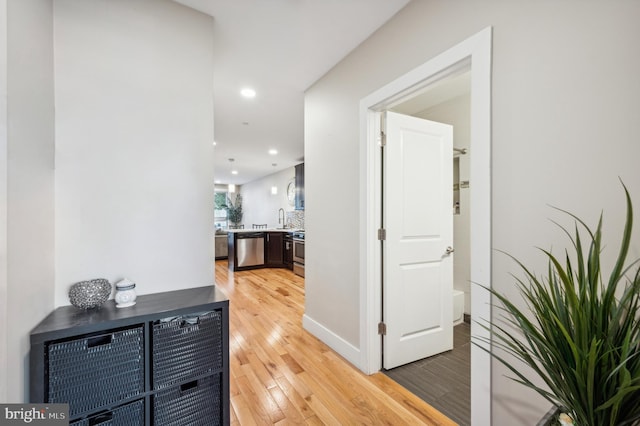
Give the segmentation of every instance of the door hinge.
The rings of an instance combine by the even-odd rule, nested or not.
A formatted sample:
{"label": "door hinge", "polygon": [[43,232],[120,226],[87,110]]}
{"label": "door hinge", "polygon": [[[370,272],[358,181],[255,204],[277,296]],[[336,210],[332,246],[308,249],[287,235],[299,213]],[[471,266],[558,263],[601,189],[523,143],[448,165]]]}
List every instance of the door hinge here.
{"label": "door hinge", "polygon": [[378,322],[378,334],[381,335],[386,335],[386,325],[384,322],[380,322],[379,324]]}
{"label": "door hinge", "polygon": [[378,240],[382,241],[386,240],[386,229],[382,228],[381,228],[379,229],[378,230]]}
{"label": "door hinge", "polygon": [[386,146],[386,135],[383,130],[380,133],[379,146],[383,147]]}

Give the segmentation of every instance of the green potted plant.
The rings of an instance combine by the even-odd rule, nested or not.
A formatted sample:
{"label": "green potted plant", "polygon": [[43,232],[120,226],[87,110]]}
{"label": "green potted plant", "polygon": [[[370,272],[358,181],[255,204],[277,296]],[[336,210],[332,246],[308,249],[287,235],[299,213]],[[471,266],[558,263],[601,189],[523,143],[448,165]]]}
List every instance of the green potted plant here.
{"label": "green potted plant", "polygon": [[242,197],[239,192],[235,197],[235,204],[228,195],[227,197],[227,202],[224,206],[227,211],[227,216],[228,220],[236,226],[242,221],[243,214],[242,205]]}
{"label": "green potted plant", "polygon": [[[521,309],[504,295],[492,289],[488,289],[497,301],[498,319],[483,325],[490,333],[491,337],[483,342],[491,344],[491,350],[479,345],[510,370],[513,380],[534,390],[558,408],[558,413],[564,413],[563,423],[582,426],[619,425],[640,425],[640,268],[637,261],[627,262],[632,232],[633,215],[632,203],[626,187],[626,220],[619,251],[614,266],[607,274],[601,269],[602,237],[602,214],[595,230],[590,229],[581,219],[561,209],[575,220],[575,230],[571,232],[558,225],[569,238],[572,248],[559,257],[546,250],[540,249],[549,262],[544,276],[538,276],[515,258],[525,277],[515,279],[527,307]],[[544,382],[547,387],[540,387],[518,370],[518,362],[526,363]],[[558,422],[557,415],[552,417]]]}

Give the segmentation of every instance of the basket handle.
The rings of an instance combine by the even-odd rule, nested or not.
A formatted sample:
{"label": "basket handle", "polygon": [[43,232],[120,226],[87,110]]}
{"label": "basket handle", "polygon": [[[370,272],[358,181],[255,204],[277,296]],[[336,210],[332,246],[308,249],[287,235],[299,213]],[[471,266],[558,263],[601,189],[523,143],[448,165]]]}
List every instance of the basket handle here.
{"label": "basket handle", "polygon": [[110,344],[112,343],[113,335],[111,334],[107,334],[109,335],[102,335],[93,337],[88,339],[87,342],[87,347],[89,348]]}
{"label": "basket handle", "polygon": [[90,419],[89,422],[89,426],[96,426],[111,421],[113,418],[113,414],[112,412],[109,412],[105,413]]}
{"label": "basket handle", "polygon": [[198,380],[193,380],[193,381],[183,384],[180,387],[180,391],[181,395],[184,394],[193,389],[196,389],[198,386]]}

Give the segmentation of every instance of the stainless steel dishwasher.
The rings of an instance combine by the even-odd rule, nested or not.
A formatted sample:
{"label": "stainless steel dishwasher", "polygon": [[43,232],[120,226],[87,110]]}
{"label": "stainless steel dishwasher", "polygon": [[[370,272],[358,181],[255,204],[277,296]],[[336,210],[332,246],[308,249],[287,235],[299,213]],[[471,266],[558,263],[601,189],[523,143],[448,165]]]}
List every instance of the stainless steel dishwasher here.
{"label": "stainless steel dishwasher", "polygon": [[237,267],[259,266],[264,265],[264,233],[256,232],[241,232],[236,235],[237,253]]}

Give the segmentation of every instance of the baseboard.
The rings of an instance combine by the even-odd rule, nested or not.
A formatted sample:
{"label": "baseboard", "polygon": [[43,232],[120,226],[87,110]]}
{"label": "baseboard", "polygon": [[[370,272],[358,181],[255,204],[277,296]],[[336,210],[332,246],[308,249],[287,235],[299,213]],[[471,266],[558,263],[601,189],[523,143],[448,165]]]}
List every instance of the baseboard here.
{"label": "baseboard", "polygon": [[358,368],[361,358],[360,350],[321,324],[304,314],[303,317],[303,328],[316,337],[352,364]]}

